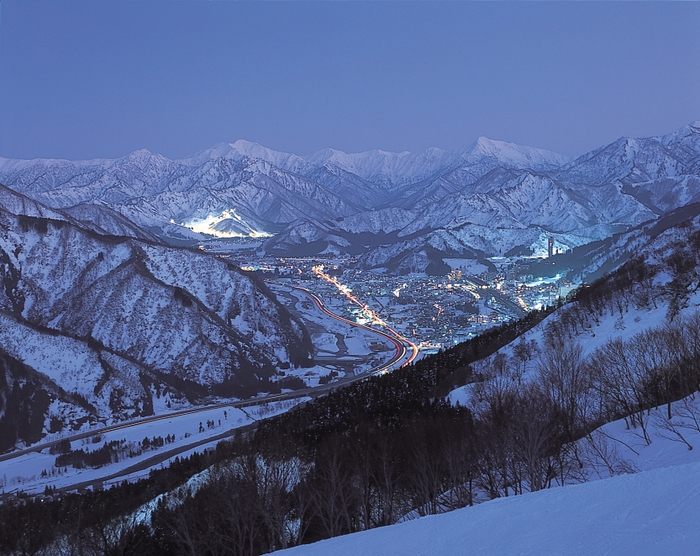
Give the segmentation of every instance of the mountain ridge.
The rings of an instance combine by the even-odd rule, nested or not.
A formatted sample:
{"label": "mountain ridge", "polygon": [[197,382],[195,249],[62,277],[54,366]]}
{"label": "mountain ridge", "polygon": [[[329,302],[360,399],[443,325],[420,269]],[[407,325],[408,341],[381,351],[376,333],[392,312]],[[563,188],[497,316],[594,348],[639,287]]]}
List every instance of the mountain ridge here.
{"label": "mountain ridge", "polygon": [[28,419],[57,422],[62,426],[80,427],[86,420],[108,422],[153,413],[154,400],[181,405],[213,395],[246,397],[268,389],[285,367],[310,364],[313,353],[310,337],[303,324],[286,310],[262,283],[228,262],[199,251],[168,246],[144,232],[121,236],[90,221],[88,226],[62,211],[56,211],[0,186],[0,344],[6,373],[0,373],[0,400],[20,396],[13,384],[26,375],[35,394],[46,400]]}
{"label": "mountain ridge", "polygon": [[[377,232],[391,230],[401,237],[425,230],[422,246],[413,241],[410,249],[426,249],[434,233],[468,227],[474,232],[460,239],[462,252],[486,249],[487,256],[499,256],[514,250],[539,252],[543,234],[559,234],[564,249],[607,237],[623,228],[630,228],[700,198],[700,128],[696,121],[669,134],[639,139],[622,138],[573,159],[547,151],[479,137],[472,145],[448,151],[433,147],[419,153],[378,151],[351,154],[328,148],[304,157],[276,151],[246,140],[223,143],[187,158],[174,161],[142,149],[119,159],[75,162],[46,159],[30,161],[0,160],[0,179],[12,188],[56,209],[83,204],[105,205],[167,241],[196,241],[206,237],[248,236],[257,237],[274,236],[262,250],[289,254],[368,253],[374,248],[396,251],[391,258],[414,256]],[[342,243],[317,231],[335,228],[336,221],[346,236]],[[502,238],[494,243],[480,227],[496,225]],[[401,209],[404,226],[398,229],[397,213],[387,209]],[[368,244],[355,240],[368,234],[376,236]],[[407,268],[412,272],[425,272],[421,263]]]}

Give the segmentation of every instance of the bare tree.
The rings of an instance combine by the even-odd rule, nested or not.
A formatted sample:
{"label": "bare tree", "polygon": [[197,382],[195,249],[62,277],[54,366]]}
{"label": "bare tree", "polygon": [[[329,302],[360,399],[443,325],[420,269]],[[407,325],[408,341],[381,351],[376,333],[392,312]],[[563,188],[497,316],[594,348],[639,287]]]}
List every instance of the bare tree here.
{"label": "bare tree", "polygon": [[591,356],[591,370],[593,374],[594,386],[600,397],[601,406],[608,411],[608,420],[620,417],[628,419],[633,428],[639,425],[643,437],[647,444],[652,443],[648,433],[645,412],[648,400],[643,387],[644,378],[631,355],[627,344],[618,337],[607,342]]}
{"label": "bare tree", "polygon": [[591,391],[592,383],[589,369],[585,364],[580,344],[574,340],[565,340],[559,335],[549,335],[543,351],[539,355],[537,382],[544,395],[560,410],[565,443],[571,442],[580,436],[580,432],[585,428],[590,419],[591,403]]}
{"label": "bare tree", "polygon": [[314,468],[307,479],[313,483],[312,496],[313,514],[317,519],[325,536],[332,537],[354,531],[354,510],[357,502],[355,494],[352,489],[352,477],[350,465],[340,441],[337,437],[333,437],[317,449]]}
{"label": "bare tree", "polygon": [[[627,474],[637,472],[631,463],[626,460],[621,456],[618,445],[623,445],[632,451],[638,454],[633,448],[609,436],[599,429],[586,435],[580,458],[584,465],[584,469],[592,469],[602,478],[607,475],[601,472],[601,467],[607,472],[608,476],[613,476],[621,474]],[[587,480],[588,476],[582,476],[581,480]]]}
{"label": "bare tree", "polygon": [[549,486],[556,475],[556,468],[554,464],[557,447],[561,445],[562,439],[559,433],[558,422],[558,412],[549,397],[536,385],[529,385],[517,399],[513,422],[513,431],[516,453],[514,459],[522,464],[527,482],[530,491],[536,491]]}
{"label": "bare tree", "polygon": [[265,524],[268,538],[267,547],[270,551],[287,548],[296,536],[289,519],[289,515],[291,511],[291,493],[295,485],[299,482],[302,471],[304,467],[298,458],[282,459],[269,458],[263,459],[259,457],[257,461],[259,481],[258,490],[258,510],[262,516]]}
{"label": "bare tree", "polygon": [[376,526],[388,525],[396,522],[399,516],[408,511],[408,506],[400,495],[399,486],[402,480],[401,469],[397,462],[397,448],[388,431],[382,429],[375,432],[375,441],[373,446],[374,454],[374,464],[371,469],[371,480],[377,491]]}
{"label": "bare tree", "polygon": [[409,457],[407,479],[412,499],[412,506],[421,515],[434,514],[440,511],[438,497],[445,491],[445,487],[443,463],[440,457],[440,451],[442,431],[431,422],[424,420],[414,420],[411,424],[412,433],[406,451]]}

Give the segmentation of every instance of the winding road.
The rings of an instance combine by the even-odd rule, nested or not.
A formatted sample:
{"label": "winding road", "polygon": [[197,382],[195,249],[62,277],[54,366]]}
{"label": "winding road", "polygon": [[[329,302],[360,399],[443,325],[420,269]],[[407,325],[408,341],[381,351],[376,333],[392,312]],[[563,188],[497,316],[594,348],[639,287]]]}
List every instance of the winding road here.
{"label": "winding road", "polygon": [[[318,296],[306,289],[296,286],[284,286],[305,294],[312,300],[317,308],[327,316],[378,335],[392,344],[397,349],[391,360],[377,367],[356,375],[342,378],[334,382],[315,387],[250,399],[221,403],[145,417],[89,430],[0,455],[0,463],[34,452],[40,452],[67,440],[71,442],[149,423],[212,410],[220,408],[243,408],[272,402],[309,397],[316,397],[373,375],[385,373],[412,362],[418,354],[418,347],[407,340],[398,338],[364,325],[358,324],[330,311]],[[99,486],[105,482],[127,476],[153,467],[178,455],[203,445],[210,444],[231,437],[238,431],[249,431],[255,428],[256,422],[242,427],[232,428],[220,434],[166,450],[161,450],[150,457],[113,473],[109,473],[109,466],[104,467],[105,475],[99,479],[93,479],[58,488],[55,492],[62,492],[78,490],[93,486]]]}

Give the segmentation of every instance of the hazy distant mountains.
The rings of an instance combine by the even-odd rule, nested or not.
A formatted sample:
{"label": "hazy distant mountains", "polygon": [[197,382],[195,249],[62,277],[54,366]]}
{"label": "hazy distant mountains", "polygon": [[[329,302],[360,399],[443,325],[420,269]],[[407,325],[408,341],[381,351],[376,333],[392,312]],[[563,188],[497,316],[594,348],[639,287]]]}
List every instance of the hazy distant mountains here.
{"label": "hazy distant mountains", "polygon": [[[480,138],[471,147],[450,151],[431,149],[418,154],[375,151],[353,154],[327,149],[306,157],[277,152],[245,141],[221,145],[183,160],[173,160],[141,150],[119,159],[76,162],[57,160],[0,160],[0,182],[50,206],[61,209],[81,204],[86,215],[90,205],[108,206],[132,222],[169,241],[202,238],[180,224],[198,224],[197,230],[214,234],[275,235],[264,245],[266,252],[284,254],[348,253],[358,256],[362,266],[401,272],[418,271],[446,272],[445,258],[473,258],[546,249],[547,237],[554,236],[558,248],[565,249],[601,239],[700,198],[700,121],[662,137],[620,140],[572,160],[548,151]],[[98,224],[106,219],[95,212],[89,218]],[[113,214],[110,225],[120,226]]]}

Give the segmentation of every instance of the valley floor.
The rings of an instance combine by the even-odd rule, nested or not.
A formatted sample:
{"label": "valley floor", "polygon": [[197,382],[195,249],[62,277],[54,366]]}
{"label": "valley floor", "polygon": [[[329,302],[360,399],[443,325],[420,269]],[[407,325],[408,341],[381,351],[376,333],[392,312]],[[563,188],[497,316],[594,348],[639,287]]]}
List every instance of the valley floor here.
{"label": "valley floor", "polygon": [[[176,457],[187,457],[194,452],[214,448],[223,435],[232,435],[235,430],[285,411],[310,398],[306,397],[278,402],[270,402],[243,408],[232,405],[227,407],[203,408],[184,414],[165,415],[163,419],[140,423],[125,423],[123,427],[106,433],[95,432],[94,436],[71,442],[71,449],[93,452],[115,441],[119,445],[114,451],[119,454],[118,460],[104,466],[79,468],[69,465],[56,465],[57,452],[47,447],[37,452],[31,452],[0,462],[0,496],[20,492],[39,495],[47,489],[75,489],[77,485],[86,486],[108,486],[126,479],[133,480],[147,476],[152,468],[169,464]],[[153,440],[171,437],[172,441],[159,445]],[[142,443],[147,438],[151,441],[149,446],[144,447]],[[168,452],[173,452],[172,457],[167,457]]]}

